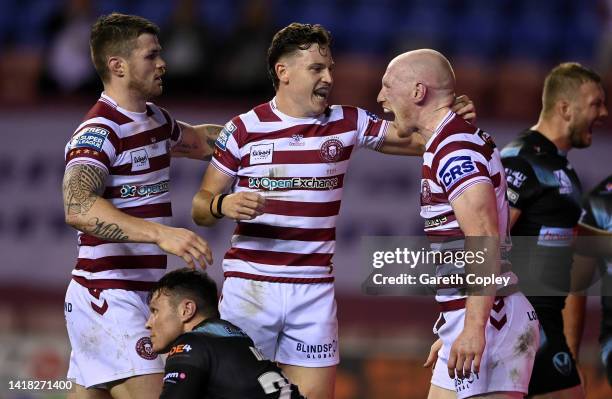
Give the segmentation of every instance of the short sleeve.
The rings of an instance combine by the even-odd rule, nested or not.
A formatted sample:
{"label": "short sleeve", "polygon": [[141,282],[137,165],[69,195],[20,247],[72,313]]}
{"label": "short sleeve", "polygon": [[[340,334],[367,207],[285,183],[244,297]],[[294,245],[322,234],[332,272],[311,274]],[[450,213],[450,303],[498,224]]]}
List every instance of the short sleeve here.
{"label": "short sleeve", "polygon": [[170,126],[170,147],[173,148],[176,144],[180,142],[182,137],[182,130],[179,123],[176,121],[166,109],[159,107],[159,108],[167,122]]}
{"label": "short sleeve", "polygon": [[357,141],[358,147],[363,147],[374,150],[378,150],[384,141],[390,122],[385,120],[370,112],[359,108],[345,107],[348,110],[353,109],[357,111]]}
{"label": "short sleeve", "polygon": [[203,389],[208,382],[209,369],[208,350],[203,346],[206,344],[199,340],[190,339],[189,333],[178,338],[174,343],[169,352],[166,360],[162,393],[160,398],[167,399],[173,399],[196,398],[202,396]]}
{"label": "short sleeve", "polygon": [[432,163],[432,172],[434,173],[438,183],[443,189],[447,196],[450,203],[459,196],[468,188],[478,183],[487,183],[492,184],[491,177],[488,168],[488,161],[485,155],[473,149],[467,148],[459,142],[452,142],[445,145],[435,153]]}
{"label": "short sleeve", "polygon": [[118,145],[118,137],[112,127],[100,124],[85,124],[80,127],[67,144],[65,148],[65,163],[67,168],[73,164],[80,163],[93,164],[104,168],[108,171],[116,159],[116,148]]}
{"label": "short sleeve", "polygon": [[224,125],[223,129],[221,130],[215,143],[215,148],[211,164],[223,173],[231,177],[235,177],[239,168],[241,160],[240,153],[240,147],[239,138],[245,133],[243,125],[239,118],[236,117]]}
{"label": "short sleeve", "polygon": [[536,197],[538,189],[538,180],[530,164],[524,158],[516,157],[512,157],[502,158],[502,162],[505,170],[507,185],[507,195],[510,205],[515,208],[522,210]]}

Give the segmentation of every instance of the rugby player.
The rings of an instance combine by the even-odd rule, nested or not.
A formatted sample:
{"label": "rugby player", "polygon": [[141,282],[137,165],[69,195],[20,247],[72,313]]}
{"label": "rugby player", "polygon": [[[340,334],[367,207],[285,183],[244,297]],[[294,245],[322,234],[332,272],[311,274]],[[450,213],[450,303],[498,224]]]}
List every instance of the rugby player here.
{"label": "rugby player", "polygon": [[92,60],[104,86],[104,92],[76,129],[65,148],[66,167],[63,183],[63,194],[66,223],[78,230],[78,258],[66,295],[65,317],[72,349],[68,377],[76,380],[77,387],[74,395],[78,398],[145,398],[158,397],[161,390],[163,365],[162,359],[152,351],[151,341],[144,326],[148,316],[146,293],[163,274],[167,264],[166,252],[179,256],[192,267],[213,262],[207,242],[189,230],[170,227],[171,217],[169,170],[171,156],[181,156],[204,160],[210,159],[214,141],[221,127],[214,125],[191,126],[173,119],[167,111],[148,101],[161,94],[166,65],[160,54],[159,28],[142,17],[114,13],[100,17],[92,27],[90,42]]}
{"label": "rugby player", "polygon": [[[298,385],[302,393],[310,399],[332,398],[334,393],[335,369],[339,362],[338,337],[332,256],[335,248],[335,228],[342,198],[345,175],[351,155],[361,147],[395,155],[421,155],[424,143],[416,136],[400,138],[395,125],[357,107],[327,104],[333,85],[334,64],[331,52],[331,36],[325,28],[319,25],[293,23],[279,31],[274,37],[268,51],[268,68],[276,93],[272,100],[232,119],[220,133],[211,165],[207,170],[198,193],[194,196],[192,213],[196,224],[210,226],[225,215],[238,221],[231,246],[223,261],[225,279],[219,308],[222,318],[238,326],[248,334],[266,357],[279,363],[291,381]],[[455,107],[468,118],[475,117],[473,105],[467,99],[459,99]]]}
{"label": "rugby player", "polygon": [[591,145],[593,129],[607,117],[605,97],[600,78],[596,73],[577,63],[563,63],[554,68],[545,79],[542,97],[542,109],[537,124],[522,133],[518,138],[507,145],[501,153],[508,186],[507,196],[510,203],[510,219],[511,233],[516,244],[512,252],[512,262],[516,267],[522,284],[529,284],[528,297],[535,309],[542,328],[541,334],[542,342],[537,354],[528,394],[536,398],[584,398],[575,360],[570,351],[564,333],[562,312],[570,285],[570,276],[573,254],[574,231],[581,213],[581,186],[577,173],[566,157],[571,148],[586,148]]}
{"label": "rugby player", "polygon": [[[436,296],[441,312],[433,331],[440,337],[433,346],[427,364],[431,364],[437,356],[428,397],[432,399],[479,397],[484,398],[522,398],[526,392],[538,340],[538,322],[530,317],[533,308],[516,286],[517,280],[508,263],[501,259],[500,243],[505,243],[508,220],[508,204],[505,198],[506,185],[499,153],[489,135],[456,115],[451,109],[455,95],[455,76],[449,61],[436,50],[422,49],[401,54],[390,62],[384,75],[378,99],[384,110],[394,114],[398,131],[402,134],[416,132],[425,142],[421,186],[421,216],[426,220],[425,231],[435,250],[480,250],[486,253],[485,271],[465,266],[466,272],[490,273],[510,278],[511,284],[484,287],[452,286],[439,287]],[[451,263],[437,266],[437,273],[443,275],[460,274],[464,270]]]}

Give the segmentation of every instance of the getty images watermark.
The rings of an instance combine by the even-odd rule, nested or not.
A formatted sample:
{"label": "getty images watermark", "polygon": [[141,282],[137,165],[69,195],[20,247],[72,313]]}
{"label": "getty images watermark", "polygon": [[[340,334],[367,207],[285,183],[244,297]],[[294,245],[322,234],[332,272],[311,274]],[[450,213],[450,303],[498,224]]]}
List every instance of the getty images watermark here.
{"label": "getty images watermark", "polygon": [[[484,287],[495,284],[496,285],[508,286],[512,278],[508,276],[496,275],[494,273],[484,276],[477,273],[468,273],[461,271],[467,264],[480,266],[485,264],[488,248],[474,251],[457,249],[435,250],[422,248],[418,250],[403,247],[388,251],[375,251],[372,255],[372,268],[381,269],[387,265],[404,265],[413,271],[419,265],[427,265],[432,266],[430,271],[416,274],[403,272],[398,275],[386,275],[381,271],[372,275],[372,282],[376,285],[426,285],[449,286],[480,285]],[[453,273],[438,275],[437,267],[443,268],[448,265],[453,266],[458,270]],[[446,268],[452,272],[451,268]]]}
{"label": "getty images watermark", "polygon": [[361,264],[366,276],[362,288],[365,293],[373,295],[463,295],[469,293],[477,294],[490,287],[499,289],[512,285],[517,279],[510,273],[505,273],[499,266],[500,246],[488,248],[486,240],[473,242],[467,248],[463,240],[434,244],[430,243],[426,237],[364,237],[362,243]]}
{"label": "getty images watermark", "polygon": [[[572,292],[578,292],[582,295],[612,295],[612,272],[607,272],[580,264],[581,259],[611,259],[606,257],[612,247],[612,238],[599,239],[595,237],[578,238],[573,240],[554,240],[549,237],[533,236],[514,236],[501,242],[491,237],[471,237],[436,243],[423,236],[368,236],[362,238],[360,257],[360,268],[363,292],[370,295],[491,295],[492,290],[503,293],[518,289],[526,295],[545,296],[564,296]],[[566,259],[574,259],[571,281],[569,270],[560,273],[558,258],[549,256],[548,247],[556,247]],[[574,253],[582,256],[573,257]]]}

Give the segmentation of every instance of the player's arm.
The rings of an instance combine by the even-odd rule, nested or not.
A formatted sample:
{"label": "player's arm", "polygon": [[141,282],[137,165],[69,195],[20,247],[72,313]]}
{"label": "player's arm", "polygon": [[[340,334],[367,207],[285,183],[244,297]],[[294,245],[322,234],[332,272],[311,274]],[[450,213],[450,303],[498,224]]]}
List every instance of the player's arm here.
{"label": "player's arm", "polygon": [[250,192],[240,192],[227,195],[224,195],[229,189],[235,178],[222,172],[215,167],[209,167],[206,171],[199,190],[193,198],[192,207],[192,218],[196,224],[206,226],[211,226],[215,224],[217,220],[225,216],[237,220],[250,220],[262,214],[265,203],[264,197],[256,193]]}
{"label": "player's arm", "polygon": [[[425,142],[423,138],[420,134],[413,133],[406,136],[406,134],[401,134],[401,137],[394,123],[390,123],[384,141],[377,151],[391,155],[418,156],[422,155],[425,149]],[[451,110],[472,123],[476,122],[476,110],[472,101],[467,96],[463,95],[456,98]]]}
{"label": "player's arm", "polygon": [[[181,337],[175,343],[175,349],[179,344],[183,349],[180,353],[170,351],[171,354],[167,357],[164,374],[162,392],[159,399],[196,399],[204,397],[209,378],[209,373],[207,357],[207,350],[203,347],[201,342],[189,339],[188,334]],[[190,350],[183,350],[188,346]]]}
{"label": "player's arm", "polygon": [[194,258],[203,267],[212,262],[212,255],[206,242],[191,231],[184,229],[173,228],[125,214],[116,208],[107,200],[102,198],[108,173],[105,168],[89,163],[75,163],[67,167],[63,180],[63,198],[66,223],[71,226],[85,233],[107,241],[120,242],[131,242],[154,243],[167,252],[182,257],[190,266],[195,267]]}
{"label": "player's arm", "polygon": [[181,132],[181,139],[171,148],[171,155],[174,157],[184,157],[199,160],[210,161],[214,152],[215,142],[223,126],[212,124],[205,124],[193,126],[181,121],[177,121],[180,126]]}
{"label": "player's arm", "polygon": [[600,228],[593,215],[591,204],[587,198],[578,227],[578,231],[571,273],[571,291],[567,297],[563,311],[564,331],[569,348],[578,363],[579,359],[580,345],[584,329],[586,302],[585,290],[589,287],[602,258],[612,256],[612,234]]}
{"label": "player's arm", "polygon": [[[484,182],[479,182],[468,187],[457,197],[452,200],[451,204],[460,227],[466,238],[465,251],[482,251],[486,254],[484,264],[478,266],[478,272],[466,264],[466,273],[475,272],[479,274],[492,274],[499,275],[499,240],[497,206],[496,198],[492,184]],[[485,346],[485,328],[489,318],[495,294],[497,288],[493,285],[485,288],[481,287],[466,298],[466,307],[464,327],[461,333],[452,345],[448,363],[449,374],[453,379],[456,373],[460,379],[467,375],[470,371],[479,372],[480,363]]]}

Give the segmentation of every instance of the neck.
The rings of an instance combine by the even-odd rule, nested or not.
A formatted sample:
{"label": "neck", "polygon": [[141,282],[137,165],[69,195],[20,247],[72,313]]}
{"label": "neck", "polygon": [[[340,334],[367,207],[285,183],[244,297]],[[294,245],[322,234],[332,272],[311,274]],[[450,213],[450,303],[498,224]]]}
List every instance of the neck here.
{"label": "neck", "polygon": [[187,322],[183,324],[183,332],[187,332],[191,331],[199,324],[207,319],[207,318],[201,315],[197,315]]}
{"label": "neck", "polygon": [[416,130],[423,138],[426,144],[428,141],[432,137],[437,126],[441,123],[443,119],[450,110],[449,106],[445,106],[430,110],[424,110],[417,126]]}
{"label": "neck", "polygon": [[130,112],[146,112],[146,99],[134,90],[122,87],[120,88],[112,84],[104,85],[104,92],[117,103],[118,106]]}
{"label": "neck", "polygon": [[572,147],[566,131],[567,127],[565,123],[557,118],[547,118],[541,114],[538,123],[531,128],[532,130],[536,130],[542,134],[556,146],[559,151],[568,152]]}
{"label": "neck", "polygon": [[296,118],[303,118],[314,117],[309,112],[305,111],[303,106],[301,104],[286,93],[285,93],[281,89],[277,90],[275,100],[277,109],[284,114]]}

